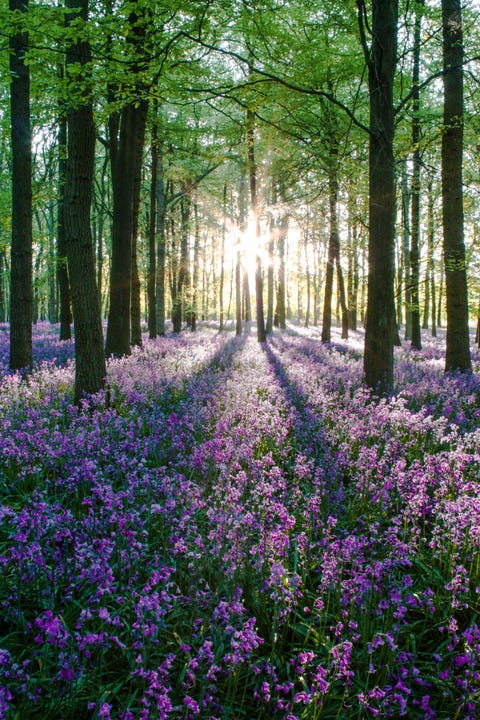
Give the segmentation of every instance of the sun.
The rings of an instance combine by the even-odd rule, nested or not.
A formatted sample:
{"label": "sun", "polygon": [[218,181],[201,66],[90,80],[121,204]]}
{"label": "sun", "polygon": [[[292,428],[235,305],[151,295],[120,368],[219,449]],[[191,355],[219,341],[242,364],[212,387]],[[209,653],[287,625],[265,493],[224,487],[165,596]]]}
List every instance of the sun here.
{"label": "sun", "polygon": [[235,223],[228,222],[227,227],[230,240],[229,247],[231,255],[236,257],[239,251],[242,266],[247,273],[250,280],[253,281],[257,265],[257,256],[261,259],[264,267],[266,267],[270,261],[266,249],[266,238],[261,235],[257,237],[254,218],[250,217],[246,226],[243,230]]}

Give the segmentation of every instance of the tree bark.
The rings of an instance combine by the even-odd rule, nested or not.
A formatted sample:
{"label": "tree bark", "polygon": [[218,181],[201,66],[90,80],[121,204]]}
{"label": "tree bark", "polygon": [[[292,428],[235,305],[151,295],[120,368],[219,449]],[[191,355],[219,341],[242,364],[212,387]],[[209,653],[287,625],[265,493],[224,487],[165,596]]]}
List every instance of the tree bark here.
{"label": "tree bark", "polygon": [[[402,169],[402,223],[403,227],[402,240],[402,268],[401,285],[403,285],[404,293],[405,323],[405,339],[410,341],[412,332],[412,305],[411,301],[410,252],[411,242],[410,238],[411,234],[410,221],[410,196],[407,169],[407,163],[405,159]],[[398,302],[401,303],[401,295]]]}
{"label": "tree bark", "polygon": [[[85,88],[85,74],[77,75],[79,65],[86,74],[92,58],[89,42],[78,40],[67,47],[66,58],[67,75],[71,83],[77,85],[74,95],[78,97],[76,104],[69,107],[67,113],[68,135],[68,151],[65,188],[65,233],[75,333],[75,402],[79,402],[84,394],[95,393],[104,387],[106,371],[99,299],[95,275],[95,262],[90,221],[94,173],[95,131],[91,98]],[[88,0],[66,0],[66,8],[73,11],[66,16],[68,24],[80,18],[86,23],[88,18]]]}
{"label": "tree bark", "polygon": [[157,316],[156,283],[157,268],[156,239],[157,197],[158,167],[159,152],[158,154],[158,121],[157,117],[158,109],[157,103],[154,103],[154,116],[152,121],[151,138],[151,169],[150,192],[149,224],[148,231],[148,276],[147,287],[148,309],[148,324],[149,338],[154,339],[157,334]]}
{"label": "tree bark", "polygon": [[239,250],[237,253],[235,269],[235,317],[236,321],[235,326],[235,330],[236,336],[241,336],[242,332],[242,292],[241,269],[241,255]]}
{"label": "tree bark", "polygon": [[258,342],[265,342],[266,338],[263,298],[263,271],[259,245],[260,241],[260,223],[255,154],[254,131],[254,116],[253,111],[247,110],[247,147],[249,179],[250,197],[252,208],[256,247],[255,282],[256,313],[257,335]]}
{"label": "tree bark", "polygon": [[444,130],[442,140],[442,176],[444,252],[447,324],[445,371],[459,370],[463,372],[471,371],[471,361],[469,344],[467,279],[464,237],[463,198],[462,179],[464,102],[463,104],[463,42],[461,0],[442,0],[443,46],[444,91]]}
{"label": "tree bark", "polygon": [[139,148],[143,147],[147,110],[146,100],[136,105],[131,103],[122,109],[121,114],[118,145],[113,153],[111,151],[113,208],[112,233],[112,253],[110,283],[110,298],[106,350],[107,355],[121,356],[130,354],[131,325],[132,250],[134,226],[134,204]]}
{"label": "tree bark", "polygon": [[419,147],[420,137],[420,93],[419,89],[420,73],[420,55],[422,10],[423,0],[416,5],[414,37],[413,74],[412,83],[412,100],[413,104],[412,135],[413,158],[412,177],[411,234],[410,261],[410,289],[411,311],[411,345],[413,349],[421,350],[420,308],[419,287],[420,241],[420,228],[421,156]]}
{"label": "tree bark", "polygon": [[[193,261],[192,284],[192,308],[191,327],[192,331],[196,331],[197,327],[198,313],[198,291],[199,277],[200,255],[200,226],[198,204],[195,200],[194,207],[194,242]],[[221,330],[223,326],[221,322]]]}
{"label": "tree bark", "polygon": [[134,172],[135,173],[132,206],[132,274],[130,307],[131,317],[131,345],[140,347],[142,343],[141,318],[141,286],[138,267],[138,237],[140,202],[144,143],[145,137],[147,110],[145,105],[145,114],[140,131],[141,135],[138,139],[136,150],[136,154]]}
{"label": "tree bark", "polygon": [[425,319],[425,328],[428,328],[430,316],[431,320],[431,333],[434,338],[436,335],[436,295],[435,272],[434,247],[435,228],[434,219],[434,206],[433,183],[431,177],[428,183],[427,227],[427,267],[426,278]]}
{"label": "tree bark", "polygon": [[181,332],[185,308],[185,300],[186,288],[188,284],[189,268],[188,245],[189,233],[190,211],[191,203],[190,190],[186,183],[182,183],[182,195],[180,204],[181,212],[180,245],[180,256],[177,276],[172,280],[175,284],[175,292],[172,296],[172,315],[173,331],[177,333]]}
{"label": "tree bark", "polygon": [[138,2],[132,3],[132,10],[129,16],[129,26],[131,30],[128,38],[135,59],[130,68],[131,82],[134,86],[135,98],[130,98],[125,106],[121,109],[120,116],[115,112],[109,117],[109,148],[112,174],[113,217],[112,224],[112,248],[109,309],[106,344],[106,355],[124,356],[130,354],[131,328],[132,261],[133,234],[135,230],[135,198],[138,174],[138,166],[142,156],[146,125],[148,101],[145,97],[145,89],[138,77],[141,67],[141,61],[145,54],[146,20],[143,9]]}
{"label": "tree bark", "polygon": [[357,331],[357,314],[358,300],[359,278],[359,254],[360,250],[358,232],[358,222],[352,210],[352,201],[351,192],[349,192],[348,225],[348,291],[348,316],[349,314],[348,326],[349,330]]}
{"label": "tree bark", "polygon": [[224,260],[225,250],[226,228],[226,216],[227,194],[227,186],[225,183],[223,189],[222,205],[223,221],[221,234],[220,273],[219,300],[219,330],[223,332],[224,326],[224,298],[223,300],[224,290],[225,269]]}
{"label": "tree bark", "polygon": [[6,258],[6,253],[4,249],[0,249],[0,323],[5,323],[7,319],[7,302],[6,281],[7,277]]}
{"label": "tree bark", "polygon": [[276,309],[275,314],[276,320],[275,324],[281,329],[286,329],[286,279],[285,256],[285,246],[288,229],[288,218],[284,213],[280,218],[278,223],[277,234],[278,257],[279,261],[277,284]]}
{"label": "tree bark", "polygon": [[[393,143],[394,131],[393,84],[396,65],[398,0],[373,0],[372,32],[373,36],[371,50],[367,52],[369,80],[370,121],[369,162],[369,242],[367,310],[365,340],[364,370],[366,385],[379,395],[391,394],[393,387],[393,346],[395,331],[394,302],[395,189]],[[365,37],[364,16],[365,8],[363,3],[359,3],[362,37]]]}
{"label": "tree bark", "polygon": [[330,227],[328,249],[328,253],[325,278],[324,299],[322,327],[322,333],[321,338],[322,342],[327,343],[331,341],[332,305],[333,284],[335,264],[336,259],[338,256],[339,236],[337,207],[338,199],[338,184],[336,176],[335,167],[329,168],[329,219]]}
{"label": "tree bark", "polygon": [[156,185],[156,224],[157,240],[156,305],[157,333],[161,336],[165,336],[165,285],[166,275],[165,271],[166,249],[166,200],[163,169],[163,159],[162,148],[160,144],[158,154],[158,165]]}
{"label": "tree bark", "polygon": [[275,244],[274,240],[276,232],[276,223],[272,217],[269,224],[268,258],[267,281],[267,309],[266,330],[266,334],[271,334],[273,330],[273,316],[274,294],[274,271],[273,262],[274,248]]}
{"label": "tree bark", "polygon": [[304,325],[305,328],[308,328],[310,323],[311,292],[311,276],[310,269],[308,263],[308,229],[305,234],[304,241],[305,262],[306,274],[306,305]]}
{"label": "tree bark", "polygon": [[[29,41],[27,32],[20,31],[10,38],[10,78],[11,137],[12,159],[12,225],[11,248],[10,297],[10,368],[14,370],[32,367],[33,274],[32,265],[32,146],[30,115],[30,74],[25,59]],[[28,13],[28,0],[9,0],[9,11]]]}

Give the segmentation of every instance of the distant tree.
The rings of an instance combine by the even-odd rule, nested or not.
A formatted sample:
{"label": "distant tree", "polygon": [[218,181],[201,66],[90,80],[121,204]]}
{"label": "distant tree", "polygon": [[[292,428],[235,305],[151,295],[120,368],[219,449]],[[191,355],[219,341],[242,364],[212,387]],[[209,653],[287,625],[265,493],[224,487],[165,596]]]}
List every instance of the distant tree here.
{"label": "distant tree", "polygon": [[[88,89],[89,72],[91,72],[91,51],[89,42],[80,34],[73,37],[66,50],[66,71],[70,92],[70,100],[67,112],[68,135],[65,186],[65,241],[67,253],[75,334],[75,401],[79,402],[85,393],[96,393],[104,387],[106,372],[100,305],[96,281],[94,252],[90,221],[94,172],[95,130],[91,95]],[[66,0],[66,7],[69,11],[66,23],[78,29],[80,20],[86,23],[88,19],[88,0]]]}
{"label": "distant tree", "polygon": [[260,238],[260,210],[257,183],[257,172],[255,154],[254,115],[253,110],[247,109],[247,147],[248,169],[250,196],[253,218],[254,231],[256,242],[255,285],[256,311],[257,337],[258,342],[265,342],[266,338],[266,334],[263,299],[263,276],[262,263],[259,246]]}
{"label": "distant tree", "polygon": [[464,236],[463,187],[462,175],[463,151],[464,100],[463,95],[463,61],[464,57],[461,0],[442,0],[443,54],[444,104],[444,129],[442,139],[442,178],[444,255],[447,323],[445,371],[471,371],[471,361],[469,343],[467,275]]}
{"label": "distant tree", "polygon": [[[12,223],[10,289],[10,368],[14,370],[30,367],[32,363],[33,278],[32,263],[32,142],[30,118],[30,75],[26,56],[29,42],[28,33],[20,26],[10,38],[10,75],[11,136],[12,158]],[[19,13],[25,16],[29,8],[28,0],[9,0],[9,9],[12,13]]]}
{"label": "distant tree", "polygon": [[191,197],[192,187],[190,182],[182,181],[180,193],[180,252],[178,262],[178,272],[173,274],[171,286],[172,294],[172,319],[173,331],[177,333],[181,332],[184,317],[186,293],[189,282],[189,241],[191,206]]}

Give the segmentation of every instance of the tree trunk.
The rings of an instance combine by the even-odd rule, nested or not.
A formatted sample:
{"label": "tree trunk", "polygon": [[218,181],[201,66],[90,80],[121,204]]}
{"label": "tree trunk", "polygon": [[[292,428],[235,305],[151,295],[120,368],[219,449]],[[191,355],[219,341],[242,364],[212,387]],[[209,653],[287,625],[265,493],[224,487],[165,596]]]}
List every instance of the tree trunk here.
{"label": "tree trunk", "polygon": [[200,256],[200,227],[198,203],[195,200],[194,207],[194,223],[195,227],[194,234],[193,270],[192,277],[192,314],[191,327],[192,331],[196,331],[197,327],[198,311],[198,290],[199,278]]}
{"label": "tree trunk", "polygon": [[[369,157],[369,232],[368,285],[364,364],[365,379],[367,386],[380,395],[391,394],[393,387],[393,346],[395,331],[394,304],[395,192],[393,141],[394,132],[393,83],[396,64],[398,0],[372,0],[373,11],[372,26],[373,37],[371,50],[367,52],[369,68],[370,128]],[[362,37],[366,33],[361,16]]]}
{"label": "tree trunk", "polygon": [[307,293],[306,302],[306,306],[304,323],[304,327],[307,328],[309,327],[310,319],[311,294],[311,282],[310,271],[307,265],[306,272],[306,295]]}
{"label": "tree trunk", "polygon": [[6,253],[4,249],[0,249],[0,323],[5,323],[7,319],[7,298],[6,285],[7,287]]}
{"label": "tree trunk", "polygon": [[100,172],[99,193],[94,193],[95,222],[94,233],[96,253],[96,275],[101,314],[103,319],[103,285],[104,242],[103,244],[107,197],[106,177],[109,162],[108,153],[106,153],[102,163]]}
{"label": "tree trunk", "polygon": [[338,218],[337,208],[338,200],[338,184],[335,167],[334,165],[338,151],[332,153],[332,165],[329,169],[329,222],[330,226],[327,263],[326,267],[322,330],[321,341],[326,343],[331,341],[332,305],[333,283],[335,263],[338,256],[339,241]]}
{"label": "tree trunk", "polygon": [[342,331],[341,335],[342,339],[348,339],[349,321],[349,312],[346,300],[345,282],[344,281],[343,272],[340,261],[339,251],[336,258],[337,280],[338,290],[342,321]]}
{"label": "tree trunk", "polygon": [[130,354],[131,326],[132,249],[134,226],[134,205],[139,149],[143,146],[147,109],[146,101],[142,101],[138,105],[130,104],[123,108],[121,114],[118,144],[113,154],[111,150],[113,209],[112,234],[112,252],[110,286],[110,296],[106,350],[107,355],[121,356]]}
{"label": "tree trunk", "polygon": [[269,229],[268,254],[267,285],[267,309],[266,330],[266,334],[271,334],[273,330],[273,316],[274,294],[274,269],[273,265],[274,245],[274,241],[276,230],[276,224],[272,216],[270,220]]}
{"label": "tree trunk", "polygon": [[410,256],[410,198],[406,160],[405,160],[402,170],[402,213],[403,235],[403,251],[402,256],[403,282],[402,282],[404,290],[405,324],[405,339],[410,341],[412,330],[412,310],[411,297]]}
{"label": "tree trunk", "polygon": [[[148,12],[137,3],[131,3],[132,9],[129,16],[129,30],[128,41],[132,46],[135,59],[129,66],[129,77],[134,89],[128,88],[129,93],[135,92],[135,98],[130,97],[118,116],[118,112],[112,112],[109,118],[109,148],[111,167],[113,204],[111,272],[110,277],[110,295],[106,345],[106,355],[124,356],[130,354],[131,328],[132,270],[132,248],[134,244],[136,197],[139,167],[141,163],[147,118],[148,102],[144,97],[145,89],[139,77],[145,52],[146,20],[142,13]],[[116,91],[110,87],[110,96]]]}
{"label": "tree trunk", "polygon": [[157,332],[156,278],[157,270],[156,259],[156,234],[157,200],[158,162],[159,157],[158,148],[158,118],[157,120],[158,106],[155,101],[151,133],[151,170],[150,193],[149,225],[148,230],[148,258],[149,262],[148,267],[147,293],[148,313],[148,323],[149,339],[155,339]]}
{"label": "tree trunk", "polygon": [[[106,372],[99,300],[95,276],[95,262],[90,220],[94,173],[95,131],[91,98],[85,88],[85,75],[91,63],[90,44],[86,41],[76,41],[67,48],[66,59],[67,75],[71,83],[76,85],[74,96],[80,98],[75,106],[70,107],[67,114],[68,132],[68,152],[65,188],[65,233],[75,333],[75,400],[77,404],[85,393],[96,393],[104,387]],[[74,11],[67,16],[67,23],[73,22],[80,15],[86,23],[88,16],[88,0],[66,0],[66,8]],[[83,69],[78,74],[78,67]]]}
{"label": "tree trunk", "polygon": [[223,332],[224,326],[224,302],[223,298],[224,292],[224,281],[225,273],[224,262],[225,248],[226,226],[226,215],[227,193],[227,185],[224,183],[223,192],[222,207],[223,217],[223,221],[221,235],[221,246],[220,261],[221,265],[220,270],[219,304],[219,330]]}
{"label": "tree trunk", "polygon": [[165,336],[165,284],[166,274],[165,270],[166,250],[166,200],[163,169],[163,160],[162,147],[159,145],[156,187],[156,221],[157,243],[157,263],[156,286],[156,305],[157,333],[161,336]]}
{"label": "tree trunk", "polygon": [[145,106],[145,116],[140,130],[141,136],[138,140],[136,149],[135,168],[134,167],[135,177],[133,195],[132,220],[132,275],[130,308],[131,314],[131,345],[139,347],[142,345],[141,316],[141,286],[138,267],[138,234],[140,205],[141,185],[142,175],[143,151],[146,125],[147,109]]}
{"label": "tree trunk", "polygon": [[[18,32],[10,38],[10,78],[11,136],[12,160],[12,225],[11,248],[10,297],[10,368],[14,370],[31,367],[32,361],[33,274],[32,267],[32,159],[30,113],[30,73],[25,58],[29,40],[27,32]],[[9,8],[10,12],[28,13],[28,0],[9,0]]]}
{"label": "tree trunk", "polygon": [[[32,316],[33,324],[37,324],[38,320],[42,318],[40,316],[41,310],[41,304],[39,287],[40,281],[40,268],[43,257],[43,246],[40,244],[33,267],[33,295]],[[41,232],[41,225],[37,216],[37,223],[39,232]]]}
{"label": "tree trunk", "polygon": [[445,371],[459,370],[463,372],[472,370],[469,343],[468,312],[468,298],[464,232],[462,174],[463,146],[463,44],[461,0],[442,0],[444,90],[444,130],[442,140],[442,179],[444,252],[447,325]]}
{"label": "tree trunk", "polygon": [[242,333],[242,296],[241,263],[241,255],[239,250],[237,254],[235,270],[235,289],[236,309],[235,314],[236,322],[235,326],[236,336],[240,336]]}
{"label": "tree trunk", "polygon": [[348,225],[348,283],[347,287],[348,301],[348,330],[357,331],[357,312],[358,300],[359,278],[359,253],[360,251],[358,233],[358,223],[355,216],[352,217],[351,198],[349,196]]}
{"label": "tree trunk", "polygon": [[480,347],[480,299],[479,302],[477,310],[477,317],[476,336],[476,340],[475,340],[478,347]]}
{"label": "tree trunk", "polygon": [[444,292],[444,273],[440,273],[440,279],[439,294],[437,306],[437,324],[436,322],[438,328],[442,327],[442,307]]}
{"label": "tree trunk", "polygon": [[56,271],[55,235],[55,212],[53,199],[50,199],[48,206],[48,316],[49,322],[53,324],[58,321],[57,302]]}
{"label": "tree trunk", "polygon": [[[185,290],[188,283],[189,268],[188,265],[188,250],[189,228],[191,198],[186,184],[182,182],[182,196],[180,205],[181,209],[180,248],[180,257],[174,297],[172,295],[172,315],[173,331],[177,333],[181,332],[185,308]],[[175,283],[175,277],[173,282]]]}
{"label": "tree trunk", "polygon": [[72,318],[71,309],[70,286],[68,274],[65,240],[65,203],[64,199],[65,193],[66,162],[67,144],[67,123],[65,113],[61,112],[59,119],[58,146],[58,173],[59,177],[58,184],[57,229],[57,282],[59,294],[60,328],[60,340],[70,340]]}
{"label": "tree trunk", "polygon": [[427,217],[427,264],[425,276],[425,297],[424,320],[424,329],[428,329],[430,316],[432,319],[432,335],[435,322],[435,309],[430,306],[435,303],[432,291],[434,288],[434,236],[435,232],[434,219],[433,181],[429,177],[428,186]]}
{"label": "tree trunk", "polygon": [[253,111],[247,110],[247,147],[250,197],[252,208],[254,229],[255,233],[256,249],[255,286],[256,308],[257,338],[258,342],[265,342],[266,338],[263,298],[263,271],[259,245],[260,241],[260,229],[259,206],[257,188],[254,135],[254,116]]}
{"label": "tree trunk", "polygon": [[420,71],[421,22],[423,9],[419,8],[423,4],[423,0],[416,5],[414,37],[414,48],[412,90],[413,111],[412,128],[413,163],[412,176],[411,238],[410,259],[410,288],[411,310],[411,345],[413,349],[421,350],[420,308],[419,291],[420,237],[420,206],[421,176],[420,172],[421,160],[419,145],[420,139],[420,93],[419,89]]}
{"label": "tree trunk", "polygon": [[286,329],[286,282],[285,259],[285,249],[286,237],[288,230],[288,218],[284,213],[278,221],[277,236],[278,258],[279,262],[277,284],[276,309],[275,313],[276,319],[276,325],[281,329]]}

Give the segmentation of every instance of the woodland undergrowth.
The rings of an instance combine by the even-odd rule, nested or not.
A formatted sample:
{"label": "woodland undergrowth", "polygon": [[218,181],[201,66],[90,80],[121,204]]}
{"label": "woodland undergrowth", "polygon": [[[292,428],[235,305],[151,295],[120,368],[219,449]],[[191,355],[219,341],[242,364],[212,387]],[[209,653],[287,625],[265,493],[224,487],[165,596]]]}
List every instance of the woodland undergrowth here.
{"label": "woodland undergrowth", "polygon": [[72,404],[72,344],[57,342],[49,329],[40,329],[36,341],[37,368],[26,378],[4,372],[0,387],[0,718],[7,720],[107,719],[140,720],[169,718],[322,720],[401,717],[452,720],[475,720],[480,702],[480,470],[480,354],[474,350],[474,374],[444,376],[442,340],[424,339],[424,351],[396,350],[395,397],[374,402],[362,384],[362,335],[327,345],[311,334],[294,327],[260,345],[248,334],[238,338],[209,330],[159,338],[108,364],[109,406],[102,393],[77,407]]}

